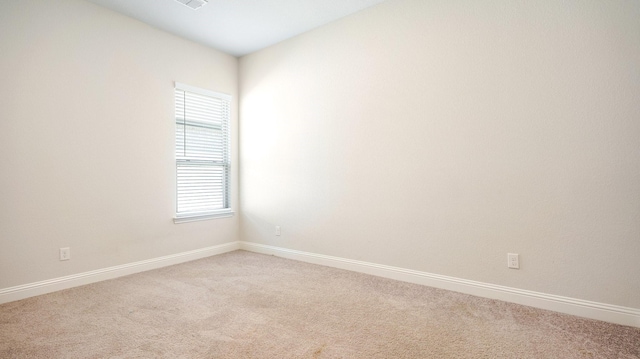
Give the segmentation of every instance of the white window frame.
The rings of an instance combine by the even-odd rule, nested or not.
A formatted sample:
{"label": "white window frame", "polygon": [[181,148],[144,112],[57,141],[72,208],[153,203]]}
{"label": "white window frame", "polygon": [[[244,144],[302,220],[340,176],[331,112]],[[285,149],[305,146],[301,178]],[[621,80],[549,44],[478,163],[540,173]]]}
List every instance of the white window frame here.
{"label": "white window frame", "polygon": [[[230,134],[231,120],[231,102],[232,98],[230,95],[175,82],[174,99],[174,104],[176,107],[174,113],[174,126],[176,132],[174,138],[174,150],[176,163],[175,210],[174,223],[181,223],[234,216],[234,213],[231,207],[231,158]],[[186,124],[187,120],[184,115],[178,114],[178,100],[177,96],[181,93],[189,93],[225,101],[228,108],[226,115],[218,118],[222,121],[222,131],[225,131],[222,136],[225,155],[220,159],[215,160],[196,158],[187,155],[186,150],[189,136],[186,135]],[[185,168],[185,166],[207,168],[222,167],[222,178],[221,189],[224,197],[223,202],[223,208],[215,209],[196,210],[179,212],[180,196],[180,188],[181,184],[179,174],[180,168]],[[180,120],[183,127],[182,134],[184,142],[183,149],[183,153],[179,153],[178,144]],[[185,102],[184,107],[188,106]]]}

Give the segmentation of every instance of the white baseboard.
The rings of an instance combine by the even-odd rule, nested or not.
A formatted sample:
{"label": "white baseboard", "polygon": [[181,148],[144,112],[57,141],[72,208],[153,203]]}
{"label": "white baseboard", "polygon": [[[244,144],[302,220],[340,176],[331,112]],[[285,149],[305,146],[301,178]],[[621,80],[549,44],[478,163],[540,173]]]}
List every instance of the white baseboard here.
{"label": "white baseboard", "polygon": [[181,263],[203,258],[240,249],[240,242],[236,241],[228,243],[204,248],[126,264],[101,269],[42,281],[1,289],[0,290],[0,304],[61,290],[137,273]]}
{"label": "white baseboard", "polygon": [[629,326],[640,327],[640,309],[619,306],[554,295],[485,283],[430,273],[342,258],[294,250],[278,247],[242,241],[240,245],[241,249],[253,252],[273,255],[281,257],[383,277],[423,285],[454,291],[477,296],[505,301],[558,312],[593,319]]}
{"label": "white baseboard", "polygon": [[0,290],[0,304],[74,287],[195,260],[240,249],[332,267],[418,284],[494,299],[520,304],[543,309],[629,326],[640,327],[640,309],[619,306],[554,295],[508,287],[390,266],[294,250],[255,243],[236,241],[215,246],[92,271],[6,288]]}

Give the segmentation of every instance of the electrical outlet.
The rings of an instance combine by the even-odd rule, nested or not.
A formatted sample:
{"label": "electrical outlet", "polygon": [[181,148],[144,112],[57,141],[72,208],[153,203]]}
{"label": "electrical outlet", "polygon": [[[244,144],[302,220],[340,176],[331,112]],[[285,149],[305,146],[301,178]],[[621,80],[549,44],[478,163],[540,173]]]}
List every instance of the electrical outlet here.
{"label": "electrical outlet", "polygon": [[59,251],[59,257],[60,261],[64,261],[69,260],[71,256],[70,249],[69,247],[64,247],[66,248],[60,248]]}
{"label": "electrical outlet", "polygon": [[281,230],[280,226],[275,226],[275,234],[276,236],[280,236],[281,234]]}
{"label": "electrical outlet", "polygon": [[519,269],[519,254],[509,253],[508,254],[508,268],[517,269]]}

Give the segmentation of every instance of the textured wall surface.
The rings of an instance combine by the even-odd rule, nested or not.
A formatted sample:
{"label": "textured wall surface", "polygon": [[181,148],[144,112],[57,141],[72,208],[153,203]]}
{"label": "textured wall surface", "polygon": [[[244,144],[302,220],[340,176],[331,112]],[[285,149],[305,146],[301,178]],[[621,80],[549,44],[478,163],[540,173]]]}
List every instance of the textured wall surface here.
{"label": "textured wall surface", "polygon": [[[175,206],[174,113],[174,80],[233,95],[233,132],[237,135],[237,58],[186,41],[85,1],[25,1],[9,0],[0,2],[0,256],[0,288],[33,282],[186,251],[237,240],[238,217],[175,225],[172,220]],[[59,247],[71,247],[72,259],[63,263],[58,260]],[[232,199],[237,207],[237,161],[235,157]],[[233,147],[237,149],[237,138],[234,134]]]}
{"label": "textured wall surface", "polygon": [[[241,119],[241,239],[248,241],[395,266],[507,286],[625,306],[640,308],[640,119],[640,4],[636,1],[445,1],[389,0],[380,5],[240,59]],[[506,269],[506,252],[521,254],[521,270]],[[274,237],[274,225],[282,225],[282,236]]]}

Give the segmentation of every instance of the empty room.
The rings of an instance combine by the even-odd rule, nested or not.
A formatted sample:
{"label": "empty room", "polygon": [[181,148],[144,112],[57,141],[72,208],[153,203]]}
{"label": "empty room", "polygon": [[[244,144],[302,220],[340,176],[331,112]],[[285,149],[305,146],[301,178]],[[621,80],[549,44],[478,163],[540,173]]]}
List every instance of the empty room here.
{"label": "empty room", "polygon": [[77,0],[0,0],[0,358],[640,358],[640,0]]}

